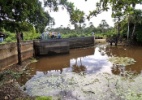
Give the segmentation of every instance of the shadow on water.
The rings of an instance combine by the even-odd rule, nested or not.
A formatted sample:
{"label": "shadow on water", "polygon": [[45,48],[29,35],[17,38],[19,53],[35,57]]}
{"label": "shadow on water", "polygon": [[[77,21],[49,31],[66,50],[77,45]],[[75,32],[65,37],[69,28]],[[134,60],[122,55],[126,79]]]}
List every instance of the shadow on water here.
{"label": "shadow on water", "polygon": [[26,75],[22,75],[20,79],[19,78],[20,83],[24,84],[32,77],[39,77],[44,75],[59,74],[65,73],[68,72],[82,73],[83,71],[83,74],[96,74],[101,73],[118,74],[116,75],[120,74],[120,72],[119,68],[114,70],[113,65],[108,59],[112,56],[126,57],[130,57],[136,59],[136,63],[125,67],[125,70],[129,70],[134,71],[138,73],[141,73],[142,67],[142,56],[141,58],[142,52],[142,47],[126,47],[120,46],[116,47],[112,47],[104,45],[99,45],[99,46],[88,48],[72,49],[69,54],[58,55],[42,57],[38,59],[38,62],[33,63],[28,66],[29,74],[31,75],[24,74]]}

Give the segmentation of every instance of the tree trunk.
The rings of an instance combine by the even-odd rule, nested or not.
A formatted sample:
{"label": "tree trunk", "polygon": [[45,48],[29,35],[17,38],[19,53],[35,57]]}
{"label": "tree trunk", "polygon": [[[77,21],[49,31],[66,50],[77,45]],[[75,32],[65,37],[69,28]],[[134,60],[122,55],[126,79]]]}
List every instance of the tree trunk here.
{"label": "tree trunk", "polygon": [[20,40],[20,38],[21,40],[20,35],[18,31],[16,31],[17,44],[17,48],[18,56],[18,64],[21,65],[22,65],[21,50]]}
{"label": "tree trunk", "polygon": [[127,41],[129,38],[129,19],[128,21],[128,25],[127,36]]}
{"label": "tree trunk", "polygon": [[118,32],[115,39],[115,46],[117,46],[119,37],[120,35],[120,18],[118,18],[118,22],[117,31]]}
{"label": "tree trunk", "polygon": [[136,24],[134,24],[133,31],[132,32],[132,36],[131,38],[133,41],[135,32],[136,26]]}

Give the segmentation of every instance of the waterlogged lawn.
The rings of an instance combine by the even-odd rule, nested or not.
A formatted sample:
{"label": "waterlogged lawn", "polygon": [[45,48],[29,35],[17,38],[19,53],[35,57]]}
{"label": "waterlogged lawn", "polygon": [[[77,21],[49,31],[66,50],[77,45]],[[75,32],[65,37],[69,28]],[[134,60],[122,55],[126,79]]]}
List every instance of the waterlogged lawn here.
{"label": "waterlogged lawn", "polygon": [[88,74],[84,75],[83,73],[79,74],[73,73],[67,73],[63,74],[55,75],[48,76],[50,75],[44,75],[36,77],[36,76],[29,80],[25,85],[26,91],[29,95],[34,96],[52,96],[52,99],[55,100],[142,100],[142,75],[134,76],[129,73],[125,73],[126,76],[111,75],[106,73],[94,75],[92,74]]}

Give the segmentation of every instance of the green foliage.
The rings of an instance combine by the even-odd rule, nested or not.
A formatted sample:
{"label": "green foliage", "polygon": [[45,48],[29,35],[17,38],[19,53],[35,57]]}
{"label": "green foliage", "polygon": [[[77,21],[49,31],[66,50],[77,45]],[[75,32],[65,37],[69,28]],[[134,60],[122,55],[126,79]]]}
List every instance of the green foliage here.
{"label": "green foliage", "polygon": [[[134,7],[138,4],[141,4],[141,0],[100,0],[100,1],[96,3],[96,9],[93,11],[91,11],[88,17],[89,20],[91,16],[96,16],[101,13],[101,12],[106,11],[109,9],[113,10],[112,11],[112,18],[114,18],[116,23],[115,22],[115,27],[117,28],[117,32],[119,35],[119,33],[123,34],[127,34],[127,38],[132,37],[129,39],[135,38],[132,36],[136,35],[135,32],[136,27],[138,23],[142,23],[141,16],[142,18],[141,11],[142,10],[138,10]],[[131,26],[130,28],[129,23],[133,23],[134,25],[132,28]],[[138,41],[141,41],[141,39],[140,37]],[[141,37],[140,33],[137,37],[139,36]],[[120,21],[121,23],[122,26],[120,26]],[[128,20],[125,20],[126,19]],[[126,25],[128,26],[125,26]],[[129,30],[130,29],[132,30]]]}
{"label": "green foliage", "polygon": [[15,72],[11,70],[3,70],[5,71],[1,71],[0,74],[0,86],[1,86],[7,81],[10,79],[16,79],[20,77],[21,73],[19,72],[20,73],[16,72]]}
{"label": "green foliage", "polygon": [[100,33],[95,33],[95,38],[98,39],[106,38],[106,34]]}
{"label": "green foliage", "polygon": [[116,34],[116,32],[114,28],[113,28],[111,29],[110,29],[105,33],[107,37],[114,36],[112,35]]}
{"label": "green foliage", "polygon": [[137,30],[139,31],[136,31],[136,35],[137,33],[136,37],[137,41],[142,43],[142,31],[141,30]]}
{"label": "green foliage", "polygon": [[38,39],[40,36],[40,34],[33,31],[28,31],[30,32],[23,32],[24,36],[24,40],[31,40]]}
{"label": "green foliage", "polygon": [[20,30],[23,31],[29,31],[33,29],[33,25],[27,22],[21,22],[19,26],[20,26]]}
{"label": "green foliage", "polygon": [[70,16],[71,16],[71,20],[70,18],[71,23],[75,25],[75,30],[76,28],[76,23],[80,22],[79,23],[85,22],[83,21],[84,19],[83,15],[84,17],[84,12],[79,10],[80,9],[75,9],[77,10],[73,10]]}
{"label": "green foliage", "polygon": [[16,33],[12,33],[8,31],[5,31],[6,37],[4,41],[7,42],[16,42]]}
{"label": "green foliage", "polygon": [[60,32],[61,33],[61,37],[64,38],[80,37],[87,37],[92,36],[92,32],[96,33],[95,34],[95,37],[98,38],[102,39],[100,38],[106,38],[107,35],[111,35],[115,34],[115,30],[112,28],[107,28],[103,29],[106,31],[102,32],[101,30],[103,30],[99,28],[101,27],[97,27],[97,28],[91,25],[89,26],[91,27],[85,27],[87,28],[83,27],[85,26],[79,27],[76,29],[70,30],[72,29],[66,28],[60,28],[52,29],[53,33],[55,31],[56,32]]}
{"label": "green foliage", "polygon": [[[37,33],[34,27],[32,26],[31,30],[27,31],[24,31],[23,34],[24,40],[31,40],[38,39],[40,37],[40,33]],[[8,31],[5,31],[4,29],[5,36],[6,35],[4,40],[4,44],[6,42],[16,42],[16,33],[12,33]]]}
{"label": "green foliage", "polygon": [[50,96],[47,97],[43,96],[38,96],[40,97],[36,97],[35,100],[52,100],[52,97]]}
{"label": "green foliage", "polygon": [[100,27],[102,32],[104,33],[105,32],[105,28],[106,30],[109,26],[107,22],[105,21],[107,20],[102,20],[100,24],[99,23],[99,27]]}
{"label": "green foliage", "polygon": [[11,42],[15,42],[16,40],[16,34],[14,33],[10,33],[12,32],[6,31],[2,26],[1,31],[2,32],[5,34],[4,41],[4,42],[1,43]]}
{"label": "green foliage", "polygon": [[0,3],[0,8],[1,6],[0,13],[0,23],[1,21],[0,27],[4,27],[7,30],[13,32],[15,32],[15,30],[22,31],[28,31],[26,30],[30,28],[27,28],[29,24],[30,22],[30,24],[35,26],[37,30],[43,30],[49,21],[51,17],[50,16],[48,13],[49,12],[45,12],[41,5],[41,1],[40,3],[39,0],[15,0],[13,1],[9,0],[3,1],[5,0],[1,0]]}
{"label": "green foliage", "polygon": [[79,37],[79,35],[75,33],[70,33],[66,34],[62,34],[62,38],[70,38],[75,37]]}

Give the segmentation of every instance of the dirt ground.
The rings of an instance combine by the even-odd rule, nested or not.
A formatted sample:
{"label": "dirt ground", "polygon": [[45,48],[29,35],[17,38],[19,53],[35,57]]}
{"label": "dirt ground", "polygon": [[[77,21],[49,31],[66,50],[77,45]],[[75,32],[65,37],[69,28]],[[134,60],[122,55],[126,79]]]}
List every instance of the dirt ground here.
{"label": "dirt ground", "polygon": [[17,73],[22,72],[22,71],[25,67],[26,66],[31,62],[31,59],[27,59],[29,60],[24,61],[21,66],[16,64],[9,67],[5,69],[0,71],[0,100],[34,100],[34,98],[29,96],[27,95],[29,94],[26,94],[21,90],[19,85],[17,81],[16,80],[12,75],[13,72]]}
{"label": "dirt ground", "polygon": [[102,43],[106,43],[106,39],[95,39],[95,44]]}

